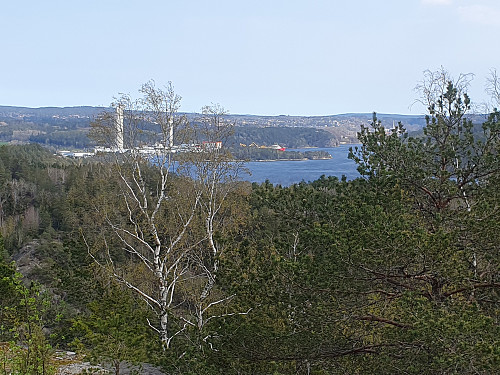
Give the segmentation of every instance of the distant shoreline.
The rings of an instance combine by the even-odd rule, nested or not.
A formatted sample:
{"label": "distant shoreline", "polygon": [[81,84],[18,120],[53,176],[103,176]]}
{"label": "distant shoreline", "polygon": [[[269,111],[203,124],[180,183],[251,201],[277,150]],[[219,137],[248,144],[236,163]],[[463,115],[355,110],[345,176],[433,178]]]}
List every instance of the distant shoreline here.
{"label": "distant shoreline", "polygon": [[295,159],[269,159],[249,160],[237,160],[235,161],[244,162],[267,162],[286,161],[306,161],[325,160],[329,160],[333,158],[331,157],[329,158],[317,158],[311,159],[307,158]]}

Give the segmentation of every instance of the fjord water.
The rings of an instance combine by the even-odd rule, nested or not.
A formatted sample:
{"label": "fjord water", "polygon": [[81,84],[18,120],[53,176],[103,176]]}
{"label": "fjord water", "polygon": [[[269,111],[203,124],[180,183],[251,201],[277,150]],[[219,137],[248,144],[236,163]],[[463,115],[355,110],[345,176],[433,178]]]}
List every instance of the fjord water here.
{"label": "fjord water", "polygon": [[248,181],[261,183],[267,180],[272,183],[287,186],[303,181],[307,182],[316,180],[323,175],[328,176],[335,176],[340,179],[344,174],[348,180],[354,179],[360,176],[356,169],[356,165],[352,160],[348,159],[349,148],[356,145],[340,145],[339,147],[331,148],[298,149],[293,150],[298,151],[325,150],[332,155],[332,159],[322,160],[282,161],[256,162],[251,162],[245,163],[245,167],[250,171],[251,175],[242,175],[242,179]]}

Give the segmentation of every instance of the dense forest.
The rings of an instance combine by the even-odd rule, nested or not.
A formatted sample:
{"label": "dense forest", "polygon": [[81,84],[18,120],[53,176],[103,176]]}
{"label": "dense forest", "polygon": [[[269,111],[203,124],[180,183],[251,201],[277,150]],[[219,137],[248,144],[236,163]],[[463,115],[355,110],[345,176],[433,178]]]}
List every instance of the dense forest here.
{"label": "dense forest", "polygon": [[[317,181],[284,187],[268,183],[252,184],[238,180],[240,168],[224,150],[210,150],[175,160],[164,154],[154,165],[135,155],[106,155],[80,162],[57,157],[40,145],[0,146],[0,296],[0,374],[53,374],[61,363],[56,359],[55,350],[73,350],[95,364],[109,364],[118,375],[126,363],[147,374],[146,363],[168,374],[489,374],[500,372],[500,229],[499,225],[500,113],[494,110],[485,121],[479,134],[466,116],[471,102],[463,88],[447,79],[430,82],[444,90],[427,97],[429,112],[423,134],[410,137],[401,124],[389,134],[374,114],[371,124],[358,133],[360,145],[350,151],[363,177],[351,181],[324,176]],[[142,89],[145,100],[158,97],[170,104],[168,112],[156,112],[155,123],[162,127],[171,123],[178,100],[174,93],[146,85]],[[206,112],[204,139],[219,139],[231,131],[216,111]],[[112,119],[104,114],[94,122],[92,136],[101,141],[108,137]],[[177,122],[175,126],[187,131],[189,123]],[[129,97],[122,97],[120,104],[130,105]]]}

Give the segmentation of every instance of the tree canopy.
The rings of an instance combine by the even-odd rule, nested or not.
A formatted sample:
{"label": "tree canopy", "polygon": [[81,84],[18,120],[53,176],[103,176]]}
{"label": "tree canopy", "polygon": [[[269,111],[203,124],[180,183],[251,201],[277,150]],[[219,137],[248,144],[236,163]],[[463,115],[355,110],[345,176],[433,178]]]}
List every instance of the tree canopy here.
{"label": "tree canopy", "polygon": [[[124,148],[130,150],[150,137],[163,137],[154,159],[132,151],[111,152],[79,163],[57,157],[39,146],[0,146],[0,226],[3,236],[0,248],[0,339],[11,344],[0,346],[0,373],[14,370],[29,374],[50,373],[53,348],[77,349],[99,363],[110,363],[119,374],[123,363],[151,363],[172,374],[493,374],[500,369],[500,308],[499,147],[500,113],[494,109],[481,124],[471,122],[466,75],[454,80],[446,74],[428,72],[421,86],[428,113],[423,135],[409,135],[401,125],[389,131],[374,115],[372,124],[359,131],[360,146],[350,151],[363,177],[353,180],[322,176],[319,180],[285,187],[269,183],[251,184],[237,180],[239,169],[226,148],[207,147],[203,152],[171,153],[170,126],[179,126],[179,134],[193,141],[219,141],[233,132],[221,106],[208,107],[194,125],[177,113],[178,98],[168,85],[166,89],[145,85],[140,100],[123,97],[125,123]],[[116,142],[115,114],[105,113],[94,123],[97,139]]]}

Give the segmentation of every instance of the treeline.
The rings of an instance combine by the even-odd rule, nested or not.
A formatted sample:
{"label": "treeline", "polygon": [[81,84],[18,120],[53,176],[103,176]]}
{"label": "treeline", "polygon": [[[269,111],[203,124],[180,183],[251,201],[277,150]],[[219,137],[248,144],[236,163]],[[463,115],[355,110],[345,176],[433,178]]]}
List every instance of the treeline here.
{"label": "treeline", "polygon": [[338,146],[339,142],[337,138],[331,133],[323,129],[295,127],[240,127],[236,126],[234,132],[233,140],[236,146],[242,143],[248,145],[252,143],[260,145],[268,146],[276,144],[289,148],[320,147],[333,147]]}
{"label": "treeline", "polygon": [[[87,137],[91,122],[102,109],[91,107],[59,108],[43,108],[39,109],[0,107],[0,141],[5,142],[18,141],[39,143],[57,148],[71,148],[84,149],[96,145]],[[322,129],[307,127],[284,127],[240,126],[236,123],[234,130],[234,136],[228,141],[228,145],[250,144],[254,142],[259,145],[269,146],[277,143],[288,148],[319,147],[333,147],[338,145],[338,138],[330,132]],[[190,121],[196,123],[200,121],[200,115],[192,114],[186,114]]]}
{"label": "treeline", "polygon": [[83,130],[75,130],[55,131],[43,134],[32,135],[28,138],[30,142],[55,147],[59,149],[63,148],[76,149],[81,149],[79,150],[88,149],[94,147],[93,143],[88,137],[88,129]]}
{"label": "treeline", "polygon": [[238,160],[264,161],[267,160],[302,160],[307,159],[311,160],[326,159],[330,159],[331,155],[326,151],[320,150],[300,152],[287,150],[283,151],[268,148],[248,147],[235,147],[230,151],[233,157]]}
{"label": "treeline", "polygon": [[76,122],[70,121],[64,122],[60,125],[54,125],[63,121],[60,120],[51,124],[46,122],[40,123],[26,121],[12,120],[0,126],[0,142],[8,143],[11,142],[37,143],[52,147],[59,148],[83,149],[89,147],[93,147],[93,144],[88,137],[89,123],[88,119],[84,120],[80,120]]}
{"label": "treeline", "polygon": [[[321,147],[337,147],[339,143],[336,137],[326,130],[310,128],[284,128],[236,127],[234,135],[228,141],[228,146],[234,149],[238,147],[240,143],[248,145],[254,143],[259,145],[269,146],[275,144],[279,144],[288,148]],[[63,148],[76,149],[85,149],[94,147],[95,143],[88,138],[89,124],[89,120],[85,120],[84,128],[73,124],[71,128],[61,129],[60,126],[53,126],[49,124],[37,125],[33,123],[19,122],[12,123],[0,128],[0,141],[5,142],[10,142],[14,140],[36,143],[59,149]]]}
{"label": "treeline", "polygon": [[0,373],[45,374],[54,373],[53,349],[74,349],[99,363],[110,363],[118,374],[124,362],[155,364],[168,374],[491,374],[500,369],[500,229],[499,225],[500,113],[495,110],[483,124],[481,138],[475,135],[472,123],[464,117],[470,105],[469,98],[447,81],[441,102],[431,108],[423,137],[409,137],[401,126],[389,135],[376,118],[358,134],[361,145],[350,152],[364,178],[349,181],[325,176],[314,182],[282,187],[266,183],[253,185],[228,178],[212,183],[228,166],[216,149],[209,160],[206,154],[196,154],[186,161],[186,175],[181,168],[166,179],[159,166],[139,161],[102,159],[75,163],[57,157],[38,145],[0,147],[1,227],[3,241],[0,271],[0,342]]}

